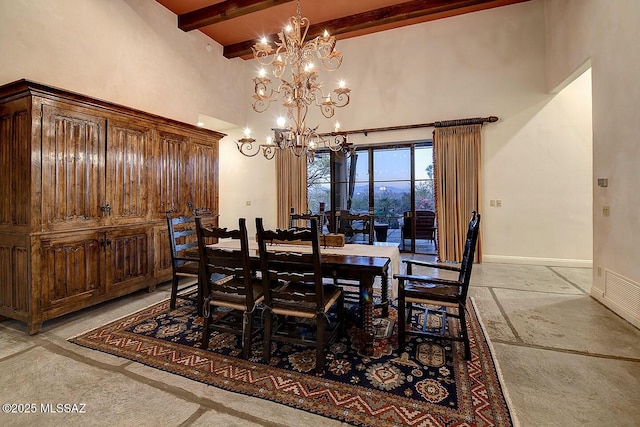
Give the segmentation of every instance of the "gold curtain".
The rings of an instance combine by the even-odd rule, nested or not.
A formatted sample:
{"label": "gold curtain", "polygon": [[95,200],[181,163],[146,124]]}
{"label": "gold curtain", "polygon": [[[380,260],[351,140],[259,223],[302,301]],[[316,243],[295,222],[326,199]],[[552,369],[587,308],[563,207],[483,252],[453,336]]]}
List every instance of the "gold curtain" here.
{"label": "gold curtain", "polygon": [[[479,211],[481,192],[481,124],[459,126],[443,127],[435,127],[433,142],[435,195],[438,241],[438,260],[443,261],[461,262],[462,258],[471,211]],[[482,258],[481,234],[478,239],[476,254],[476,262],[480,262]]]}
{"label": "gold curtain", "polygon": [[305,156],[296,157],[290,150],[279,150],[276,156],[277,204],[277,227],[284,229],[289,228],[289,216],[290,210],[293,206],[295,212],[300,213],[305,213],[308,211],[307,200],[307,160]]}

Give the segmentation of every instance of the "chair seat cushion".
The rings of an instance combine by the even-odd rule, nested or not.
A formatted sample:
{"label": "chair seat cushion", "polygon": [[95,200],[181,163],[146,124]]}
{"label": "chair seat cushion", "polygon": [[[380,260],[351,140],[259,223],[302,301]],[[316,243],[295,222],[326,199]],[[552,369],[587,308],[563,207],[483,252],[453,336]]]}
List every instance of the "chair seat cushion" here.
{"label": "chair seat cushion", "polygon": [[446,301],[454,303],[458,301],[460,289],[459,286],[454,285],[432,284],[421,282],[414,282],[410,281],[405,283],[404,288],[407,301],[412,300],[429,300],[436,299],[440,301]]}
{"label": "chair seat cushion", "polygon": [[[315,299],[314,286],[309,284],[288,282],[278,288],[273,297],[271,306],[273,313],[311,318],[317,316],[317,311]],[[323,311],[328,312],[330,308],[338,299],[342,293],[341,289],[332,285],[324,285],[323,290]],[[293,299],[283,299],[276,296],[279,293],[285,293],[291,295]]]}
{"label": "chair seat cushion", "polygon": [[187,262],[183,264],[182,264],[175,268],[175,272],[176,274],[187,275],[193,275],[197,276],[199,271],[199,264],[196,260],[195,262]]}
{"label": "chair seat cushion", "polygon": [[[247,306],[245,294],[217,291],[215,290],[211,292],[209,297],[211,305],[227,307],[239,310],[244,310]],[[261,281],[257,280],[252,282],[253,292],[253,298],[256,305],[263,301],[264,297],[263,289]],[[232,280],[227,281],[227,283],[231,284]]]}

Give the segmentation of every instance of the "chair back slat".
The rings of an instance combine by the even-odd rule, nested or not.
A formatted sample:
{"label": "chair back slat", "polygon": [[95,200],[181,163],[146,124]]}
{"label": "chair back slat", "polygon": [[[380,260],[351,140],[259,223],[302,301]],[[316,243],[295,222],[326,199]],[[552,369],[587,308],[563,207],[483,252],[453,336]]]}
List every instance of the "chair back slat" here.
{"label": "chair back slat", "polygon": [[[311,218],[311,228],[302,230],[289,229],[285,230],[264,230],[261,217],[256,219],[263,286],[265,290],[265,304],[270,305],[277,305],[285,301],[304,301],[316,303],[318,311],[322,309],[324,299],[318,225],[315,218]],[[269,243],[273,241],[281,242],[294,241],[311,242],[311,253],[303,253],[288,251],[282,246]],[[303,296],[293,293],[289,293],[281,286],[288,283],[307,283],[308,294]]]}
{"label": "chair back slat", "polygon": [[[211,227],[204,227],[200,219],[196,217],[196,226],[200,258],[200,268],[206,278],[205,295],[209,295],[211,292],[230,293],[244,295],[247,307],[250,311],[254,305],[255,298],[253,292],[252,280],[253,276],[250,263],[246,222],[244,218],[239,218],[239,230],[229,230],[225,228]],[[240,249],[219,248],[208,246],[209,239],[234,239],[240,241]],[[220,274],[228,276],[228,280],[219,280]]]}
{"label": "chair back slat", "polygon": [[460,267],[459,282],[461,283],[460,290],[461,295],[465,298],[468,291],[471,273],[473,267],[480,225],[480,219],[481,215],[473,211],[470,220],[465,243],[463,255]]}
{"label": "chair back slat", "polygon": [[177,268],[189,262],[197,262],[199,258],[191,256],[191,257],[185,255],[185,251],[191,249],[196,249],[198,245],[195,226],[195,218],[191,216],[182,216],[172,217],[170,213],[167,213],[167,222],[171,260],[174,275]]}
{"label": "chair back slat", "polygon": [[322,209],[318,214],[306,213],[295,213],[295,210],[292,206],[290,209],[290,216],[289,229],[306,229],[310,228],[311,219],[315,218],[318,222],[318,227],[322,235],[322,228],[324,224],[325,214]]}
{"label": "chair back slat", "polygon": [[374,216],[373,209],[370,209],[369,213],[365,214],[350,213],[349,211],[343,210],[336,210],[334,223],[335,227],[335,233],[340,234],[344,234],[346,238],[353,238],[359,235],[366,236],[368,244],[373,245],[374,241]]}

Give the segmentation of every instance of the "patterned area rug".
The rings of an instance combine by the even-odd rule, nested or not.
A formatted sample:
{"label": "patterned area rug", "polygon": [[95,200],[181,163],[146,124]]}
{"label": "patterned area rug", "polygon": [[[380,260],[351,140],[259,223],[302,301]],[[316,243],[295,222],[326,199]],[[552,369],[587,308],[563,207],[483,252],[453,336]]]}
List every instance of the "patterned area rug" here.
{"label": "patterned area rug", "polygon": [[[260,338],[254,341],[251,360],[242,360],[238,337],[232,335],[212,333],[209,350],[201,350],[202,317],[196,317],[194,303],[187,300],[179,300],[176,310],[170,310],[167,300],[71,339],[73,343],[119,356],[217,387],[269,400],[360,426],[512,426],[513,422],[496,370],[490,348],[471,300],[469,304],[469,322],[472,357],[470,361],[463,360],[463,346],[457,342],[411,338],[404,354],[397,353],[396,311],[392,309],[389,318],[377,319],[374,356],[361,355],[362,341],[358,328],[349,327],[347,336],[334,343],[330,348],[323,375],[317,375],[314,370],[315,354],[313,349],[274,343],[270,365],[263,364]],[[435,328],[440,319],[429,319]]]}

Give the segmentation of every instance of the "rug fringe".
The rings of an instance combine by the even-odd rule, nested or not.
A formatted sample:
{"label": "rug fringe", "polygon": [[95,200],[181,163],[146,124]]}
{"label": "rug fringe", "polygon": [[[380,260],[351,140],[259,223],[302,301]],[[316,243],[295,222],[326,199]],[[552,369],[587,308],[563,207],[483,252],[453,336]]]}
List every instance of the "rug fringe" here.
{"label": "rug fringe", "polygon": [[500,366],[495,356],[495,350],[486,329],[473,297],[469,297],[469,301],[470,301],[480,328],[486,341],[499,381],[506,404],[510,414],[512,423],[514,427],[519,427],[520,425],[515,412],[512,401],[506,386]]}

